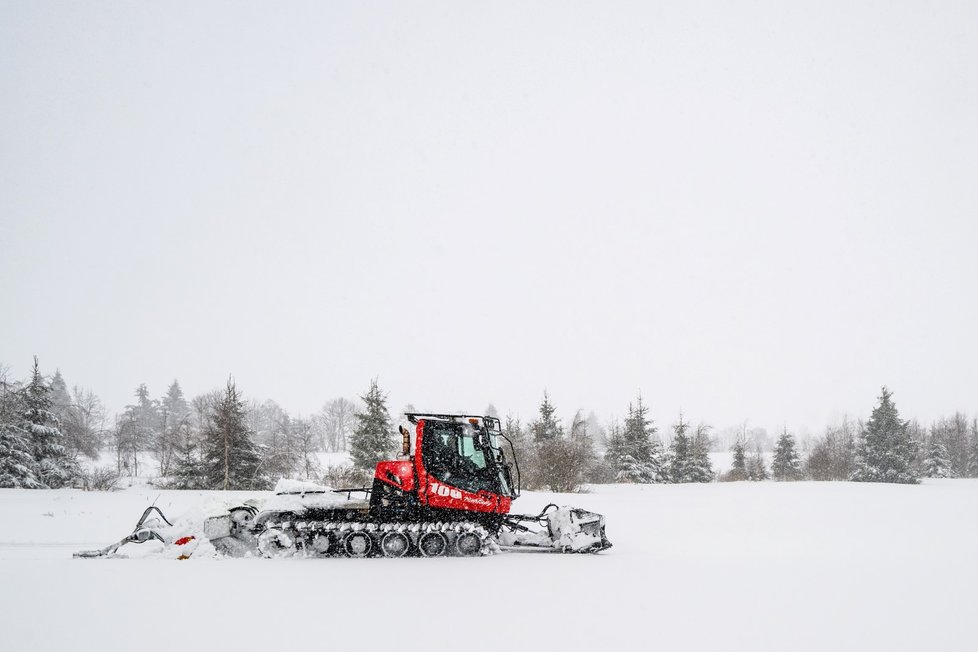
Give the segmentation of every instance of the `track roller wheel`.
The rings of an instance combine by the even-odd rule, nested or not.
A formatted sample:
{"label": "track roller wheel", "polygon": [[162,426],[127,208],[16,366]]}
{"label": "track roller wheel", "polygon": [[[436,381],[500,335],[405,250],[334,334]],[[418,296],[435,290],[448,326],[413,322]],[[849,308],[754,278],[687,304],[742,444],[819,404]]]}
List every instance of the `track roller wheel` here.
{"label": "track roller wheel", "polygon": [[410,542],[408,538],[404,533],[397,531],[390,531],[383,535],[380,544],[381,549],[385,557],[397,558],[405,555],[408,551],[410,547]]}
{"label": "track roller wheel", "polygon": [[310,545],[311,549],[320,554],[324,555],[329,553],[333,547],[333,543],[329,535],[325,533],[318,533],[311,538]]}
{"label": "track roller wheel", "polygon": [[289,557],[295,554],[296,550],[296,541],[292,536],[280,529],[276,528],[271,528],[262,532],[257,539],[257,546],[260,553],[266,558],[283,557]]}
{"label": "track roller wheel", "polygon": [[474,532],[460,532],[456,538],[455,545],[456,550],[460,556],[475,556],[480,554],[482,547],[482,540],[480,536]]}
{"label": "track roller wheel", "polygon": [[426,557],[438,557],[443,555],[447,552],[448,544],[447,539],[443,533],[439,531],[432,531],[424,534],[420,537],[418,545],[422,555]]}
{"label": "track roller wheel", "polygon": [[373,540],[367,532],[360,530],[352,530],[343,539],[343,548],[350,557],[366,557],[371,551],[373,547]]}

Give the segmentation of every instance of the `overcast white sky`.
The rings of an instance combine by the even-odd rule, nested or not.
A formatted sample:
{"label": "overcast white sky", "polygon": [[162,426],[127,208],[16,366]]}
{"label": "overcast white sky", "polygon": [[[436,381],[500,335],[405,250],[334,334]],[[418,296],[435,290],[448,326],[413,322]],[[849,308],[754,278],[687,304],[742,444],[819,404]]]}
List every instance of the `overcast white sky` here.
{"label": "overcast white sky", "polygon": [[57,3],[2,1],[0,5],[0,361],[22,378],[37,353],[45,370],[94,389],[113,410],[125,406],[140,381],[158,395],[176,377],[190,395],[220,386],[231,372],[247,397],[275,399],[289,410],[310,413],[332,396],[361,394],[375,375],[397,409],[409,402],[422,409],[480,411],[489,403],[529,418],[546,387],[565,418],[577,407],[620,416],[640,389],[663,427],[680,411],[720,427],[747,420],[756,426],[818,429],[844,412],[865,417],[885,382],[906,417],[978,410],[978,2],[323,2]]}

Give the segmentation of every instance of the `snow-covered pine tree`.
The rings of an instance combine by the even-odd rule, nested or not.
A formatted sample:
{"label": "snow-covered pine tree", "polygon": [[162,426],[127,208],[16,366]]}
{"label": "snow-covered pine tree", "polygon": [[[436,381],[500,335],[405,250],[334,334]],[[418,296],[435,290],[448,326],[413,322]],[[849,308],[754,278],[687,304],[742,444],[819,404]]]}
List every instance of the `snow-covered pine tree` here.
{"label": "snow-covered pine tree", "polygon": [[151,398],[146,384],[140,384],[137,388],[135,394],[137,401],[133,408],[135,423],[137,429],[135,434],[137,447],[139,451],[152,450],[159,454],[155,449],[160,439],[161,418],[159,401]]}
{"label": "snow-covered pine tree", "polygon": [[906,422],[901,420],[897,409],[892,400],[892,393],[884,386],[878,404],[874,409],[871,418],[862,431],[857,448],[856,469],[852,479],[856,481],[883,482],[914,484],[919,482],[913,463],[916,452],[916,447],[909,433]]}
{"label": "snow-covered pine tree", "polygon": [[945,445],[938,436],[932,435],[926,447],[926,454],[921,467],[921,471],[924,477],[931,478],[945,478],[954,477],[952,470],[952,465]]}
{"label": "snow-covered pine tree", "polygon": [[771,474],[775,481],[790,481],[802,479],[801,461],[796,449],[794,437],[789,433],[785,427],[777,442],[772,463]]}
{"label": "snow-covered pine tree", "polygon": [[556,408],[550,403],[548,393],[544,390],[544,397],[539,409],[539,418],[530,424],[530,430],[533,435],[534,442],[538,444],[544,441],[548,441],[563,438],[564,433],[563,427],[556,416]]}
{"label": "snow-covered pine tree", "polygon": [[629,404],[628,411],[623,430],[608,443],[616,482],[641,483],[656,483],[665,481],[665,475],[662,446],[657,436],[657,429],[648,417],[648,409],[639,394],[635,404]]}
{"label": "snow-covered pine tree", "polygon": [[184,423],[179,429],[177,438],[174,443],[174,450],[170,476],[169,487],[176,489],[204,489],[208,486],[199,434],[188,423]]}
{"label": "snow-covered pine tree", "polygon": [[690,475],[690,482],[712,482],[715,478],[714,473],[709,455],[711,444],[709,433],[710,427],[704,424],[700,424],[697,428],[692,440]]}
{"label": "snow-covered pine tree", "polygon": [[967,417],[964,413],[957,412],[950,418],[945,420],[946,424],[945,432],[942,441],[945,446],[950,464],[951,477],[967,477],[969,461],[969,445],[970,441]]}
{"label": "snow-covered pine tree", "polygon": [[203,454],[205,482],[208,488],[228,490],[269,488],[269,480],[261,466],[260,456],[252,438],[252,431],[247,427],[245,406],[232,379],[229,378],[223,398],[213,409],[208,428],[204,431]]}
{"label": "snow-covered pine tree", "polygon": [[51,411],[54,416],[63,435],[62,442],[71,455],[77,455],[79,449],[73,445],[73,441],[66,431],[66,426],[72,419],[72,399],[68,391],[67,385],[59,369],[56,370],[49,383],[51,403]]}
{"label": "snow-covered pine tree", "polygon": [[190,421],[190,408],[184,396],[178,381],[174,380],[168,388],[166,394],[159,404],[159,427],[156,433],[157,438],[154,446],[160,465],[160,475],[164,477],[169,475],[174,455],[180,440],[180,432],[182,427]]}
{"label": "snow-covered pine tree", "polygon": [[673,437],[668,449],[667,462],[667,475],[670,483],[685,483],[694,481],[694,476],[692,468],[693,462],[693,443],[691,438],[687,433],[690,425],[684,421],[682,413],[680,413],[678,422],[673,425]]}
{"label": "snow-covered pine tree", "polygon": [[31,449],[30,434],[22,427],[20,395],[10,387],[4,378],[0,376],[0,488],[38,488],[42,486],[36,475],[36,464]]}
{"label": "snow-covered pine tree", "polygon": [[32,453],[36,464],[36,475],[41,484],[50,488],[59,488],[70,484],[80,473],[79,467],[64,445],[64,438],[52,409],[51,390],[39,370],[38,360],[35,355],[31,381],[21,390],[22,423],[20,428],[29,433]]}
{"label": "snow-covered pine tree", "polygon": [[746,467],[746,457],[744,441],[741,437],[738,437],[732,449],[733,455],[733,461],[731,470],[722,478],[727,481],[741,481],[749,479]]}
{"label": "snow-covered pine tree", "polygon": [[749,480],[754,481],[761,481],[769,479],[769,476],[763,456],[759,446],[755,444],[753,452],[748,456],[746,466]]}
{"label": "snow-covered pine tree", "polygon": [[364,403],[364,411],[356,413],[356,426],[350,440],[350,454],[355,467],[367,471],[372,471],[378,462],[387,458],[393,453],[396,447],[396,441],[391,420],[386,403],[386,396],[380,390],[376,379],[373,379],[367,393],[360,397]]}

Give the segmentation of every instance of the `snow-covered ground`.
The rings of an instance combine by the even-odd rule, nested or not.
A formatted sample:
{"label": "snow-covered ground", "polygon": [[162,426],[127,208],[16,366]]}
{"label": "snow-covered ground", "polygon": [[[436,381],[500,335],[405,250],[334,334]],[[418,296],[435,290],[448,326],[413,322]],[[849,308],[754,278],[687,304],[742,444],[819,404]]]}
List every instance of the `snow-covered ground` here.
{"label": "snow-covered ground", "polygon": [[158,491],[137,487],[112,493],[0,490],[0,641],[6,650],[278,650],[525,650],[978,650],[973,620],[978,573],[978,481],[946,480],[911,487],[847,483],[730,483],[701,485],[599,486],[582,495],[525,494],[515,505],[527,514],[552,501],[605,513],[614,548],[600,555],[502,554],[478,559],[306,559],[74,560],[72,551],[104,546],[128,533],[144,507],[153,501],[173,515],[200,504],[215,493]]}

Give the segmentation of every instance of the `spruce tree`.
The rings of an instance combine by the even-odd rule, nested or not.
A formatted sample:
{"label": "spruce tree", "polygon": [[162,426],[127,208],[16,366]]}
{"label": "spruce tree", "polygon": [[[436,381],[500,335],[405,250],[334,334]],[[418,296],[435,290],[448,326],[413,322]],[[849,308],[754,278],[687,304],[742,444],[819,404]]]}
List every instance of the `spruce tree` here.
{"label": "spruce tree", "polygon": [[665,478],[662,447],[656,435],[656,429],[652,421],[648,417],[648,409],[639,394],[635,405],[629,404],[627,417],[622,431],[611,436],[608,449],[610,455],[606,453],[606,458],[611,464],[616,482],[645,483],[663,482]]}
{"label": "spruce tree", "polygon": [[36,475],[36,464],[31,449],[30,435],[22,426],[21,419],[20,398],[17,392],[11,390],[4,379],[0,377],[0,488],[38,488],[42,486]]}
{"label": "spruce tree", "polygon": [[533,434],[534,441],[538,444],[545,441],[549,441],[563,438],[564,433],[563,428],[556,416],[556,408],[550,403],[548,394],[545,390],[543,400],[539,408],[539,418],[531,424],[530,429]]}
{"label": "spruce tree", "polygon": [[693,469],[693,442],[688,434],[689,424],[685,422],[680,412],[679,420],[673,427],[674,432],[672,441],[669,447],[667,467],[668,480],[673,483],[684,483],[696,481]]}
{"label": "spruce tree", "polygon": [[749,481],[760,481],[767,480],[769,476],[763,456],[759,446],[755,444],[754,450],[747,459],[746,467]]}
{"label": "spruce tree", "polygon": [[194,432],[188,422],[180,427],[177,438],[174,443],[174,452],[171,475],[168,486],[175,489],[204,489],[208,487],[202,448],[200,443],[198,434]]}
{"label": "spruce tree", "polygon": [[356,413],[356,426],[350,440],[350,454],[355,467],[367,471],[373,471],[377,462],[387,459],[395,451],[396,443],[391,420],[386,403],[386,397],[379,388],[376,379],[373,379],[367,393],[360,397],[364,403],[364,411]]}
{"label": "spruce tree", "polygon": [[229,378],[224,396],[213,409],[210,421],[204,435],[203,468],[206,485],[212,489],[232,490],[243,489],[266,489],[270,483],[261,465],[261,460],[246,421],[245,406],[233,381]]}
{"label": "spruce tree", "polygon": [[741,481],[749,479],[746,466],[746,460],[745,447],[743,439],[738,437],[733,447],[733,461],[731,470],[723,478],[728,481]]}
{"label": "spruce tree", "polygon": [[852,479],[856,481],[883,482],[915,484],[919,482],[913,463],[916,452],[916,447],[908,431],[907,422],[901,420],[897,409],[892,400],[892,393],[884,386],[878,404],[874,409],[871,417],[861,433],[857,450],[856,469]]}
{"label": "spruce tree", "polygon": [[952,471],[952,464],[947,451],[946,447],[938,437],[932,436],[929,443],[926,448],[926,455],[923,461],[921,470],[924,477],[931,478],[945,478],[954,477]]}
{"label": "spruce tree", "polygon": [[711,443],[709,435],[709,427],[701,424],[697,429],[695,434],[692,439],[690,474],[690,482],[711,482],[714,480],[714,473],[711,460],[709,454]]}
{"label": "spruce tree", "polygon": [[59,424],[52,410],[51,390],[40,373],[37,357],[35,355],[31,381],[21,390],[22,418],[21,428],[29,433],[32,453],[36,464],[36,477],[44,487],[59,488],[69,484],[81,473],[76,462],[64,445],[64,437],[59,428]]}
{"label": "spruce tree", "polygon": [[190,408],[184,396],[178,381],[174,379],[159,405],[159,427],[156,433],[156,441],[154,446],[160,463],[160,476],[167,476],[170,472],[176,449],[180,441],[180,433],[182,428],[189,423],[190,415]]}
{"label": "spruce tree", "polygon": [[794,437],[785,428],[776,445],[771,470],[771,475],[775,481],[789,481],[801,479],[802,475],[800,458],[795,447]]}
{"label": "spruce tree", "polygon": [[72,456],[79,452],[79,447],[74,445],[73,438],[69,436],[67,425],[73,420],[73,403],[65,381],[59,369],[49,381],[51,405],[51,411],[63,435],[62,443]]}

